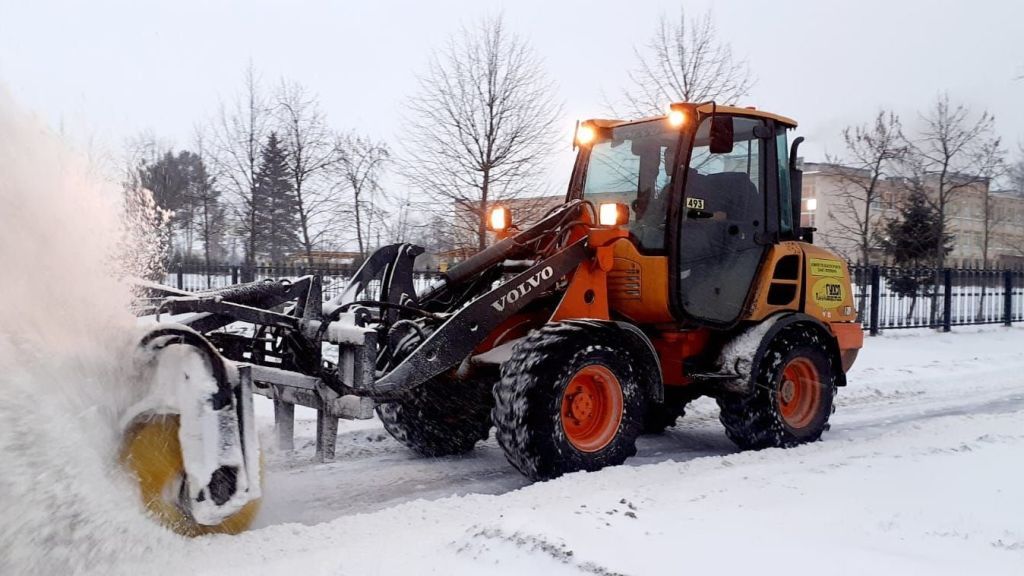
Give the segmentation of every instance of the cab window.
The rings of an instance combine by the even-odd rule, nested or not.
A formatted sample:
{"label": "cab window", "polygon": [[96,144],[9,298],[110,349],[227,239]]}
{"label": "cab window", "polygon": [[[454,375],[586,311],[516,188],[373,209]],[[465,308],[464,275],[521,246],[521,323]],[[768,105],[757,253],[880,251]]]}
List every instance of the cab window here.
{"label": "cab window", "polygon": [[675,160],[679,131],[670,127],[663,121],[651,121],[615,127],[610,131],[611,137],[592,146],[588,162],[583,197],[597,205],[608,202],[624,203],[630,208],[630,219],[627,227],[633,240],[642,251],[653,252],[664,250],[665,226],[669,204],[671,168]]}

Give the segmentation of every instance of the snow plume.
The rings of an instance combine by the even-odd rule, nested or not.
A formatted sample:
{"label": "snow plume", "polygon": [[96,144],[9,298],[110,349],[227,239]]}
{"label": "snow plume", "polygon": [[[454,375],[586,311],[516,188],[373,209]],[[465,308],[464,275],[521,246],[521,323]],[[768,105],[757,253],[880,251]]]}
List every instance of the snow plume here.
{"label": "snow plume", "polygon": [[134,319],[127,311],[131,293],[117,277],[145,268],[152,251],[140,250],[126,268],[113,266],[126,239],[118,188],[90,178],[87,166],[36,120],[18,111],[8,93],[0,88],[0,385],[0,574],[110,572],[111,567],[146,561],[156,549],[165,554],[179,541],[145,518],[125,474],[117,464],[119,414],[135,392],[125,366],[135,346]]}

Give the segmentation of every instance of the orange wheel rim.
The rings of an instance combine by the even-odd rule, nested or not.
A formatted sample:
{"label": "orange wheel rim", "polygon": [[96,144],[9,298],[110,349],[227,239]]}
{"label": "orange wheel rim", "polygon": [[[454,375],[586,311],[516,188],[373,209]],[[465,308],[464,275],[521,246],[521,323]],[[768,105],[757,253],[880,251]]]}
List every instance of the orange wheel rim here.
{"label": "orange wheel rim", "polygon": [[798,429],[808,426],[814,418],[818,410],[821,399],[821,391],[819,374],[813,363],[808,358],[795,358],[788,363],[783,370],[777,393],[780,412],[786,424],[793,428]]}
{"label": "orange wheel rim", "polygon": [[574,447],[583,452],[596,452],[608,445],[616,435],[622,420],[623,410],[623,397],[620,383],[616,376],[606,367],[594,364],[583,367],[573,375],[563,393],[560,410],[562,426],[568,440]]}

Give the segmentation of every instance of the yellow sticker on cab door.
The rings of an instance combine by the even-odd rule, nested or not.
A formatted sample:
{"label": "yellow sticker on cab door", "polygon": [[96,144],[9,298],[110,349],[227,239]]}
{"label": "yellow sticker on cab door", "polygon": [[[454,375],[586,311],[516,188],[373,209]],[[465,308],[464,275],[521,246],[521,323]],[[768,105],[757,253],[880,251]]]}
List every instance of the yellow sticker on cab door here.
{"label": "yellow sticker on cab door", "polygon": [[828,259],[809,258],[809,271],[812,276],[837,277],[843,277],[843,271],[841,261]]}
{"label": "yellow sticker on cab door", "polygon": [[845,291],[842,280],[835,278],[823,278],[816,281],[812,288],[812,297],[814,302],[823,309],[829,310],[839,307],[845,301]]}

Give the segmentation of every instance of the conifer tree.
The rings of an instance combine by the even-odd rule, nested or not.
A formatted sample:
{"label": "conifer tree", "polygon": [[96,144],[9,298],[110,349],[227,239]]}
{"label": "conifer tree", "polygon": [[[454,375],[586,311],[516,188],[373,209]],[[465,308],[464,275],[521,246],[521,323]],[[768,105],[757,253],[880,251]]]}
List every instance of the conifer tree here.
{"label": "conifer tree", "polygon": [[298,236],[298,203],[287,159],[287,153],[276,133],[271,132],[266,143],[262,148],[259,169],[256,180],[257,230],[259,250],[273,263],[281,263],[286,255],[300,250],[301,246]]}
{"label": "conifer tree", "polygon": [[944,254],[951,251],[952,236],[944,232],[942,214],[932,205],[923,191],[913,190],[901,207],[897,218],[886,223],[882,243],[883,249],[901,269],[900,274],[889,276],[887,282],[890,290],[900,296],[911,298],[911,304],[908,314],[908,319],[912,316],[918,295],[928,296],[934,287],[931,282],[935,278],[933,270],[922,268],[932,263],[935,255],[942,249]]}

